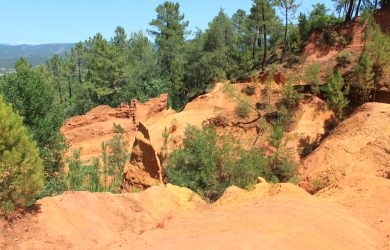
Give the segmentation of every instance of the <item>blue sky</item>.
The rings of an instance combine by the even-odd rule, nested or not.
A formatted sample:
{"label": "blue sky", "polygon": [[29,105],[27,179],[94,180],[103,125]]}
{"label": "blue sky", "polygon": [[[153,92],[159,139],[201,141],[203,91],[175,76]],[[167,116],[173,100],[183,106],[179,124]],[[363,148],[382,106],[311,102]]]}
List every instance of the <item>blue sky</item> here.
{"label": "blue sky", "polygon": [[[0,44],[31,44],[56,43],[84,41],[98,32],[102,33],[105,38],[112,37],[116,26],[120,25],[124,27],[129,34],[133,31],[145,30],[149,28],[149,22],[156,17],[155,8],[164,0],[1,0],[0,9]],[[202,29],[206,28],[208,23],[218,12],[221,7],[230,15],[234,13],[237,9],[243,9],[249,12],[252,2],[251,0],[179,0],[182,12],[190,22],[189,28],[193,30],[197,27]],[[308,12],[311,5],[317,2],[322,2],[326,4],[329,9],[333,9],[333,3],[329,0],[320,1],[316,0],[309,1],[305,0],[297,0],[302,3],[299,11]]]}

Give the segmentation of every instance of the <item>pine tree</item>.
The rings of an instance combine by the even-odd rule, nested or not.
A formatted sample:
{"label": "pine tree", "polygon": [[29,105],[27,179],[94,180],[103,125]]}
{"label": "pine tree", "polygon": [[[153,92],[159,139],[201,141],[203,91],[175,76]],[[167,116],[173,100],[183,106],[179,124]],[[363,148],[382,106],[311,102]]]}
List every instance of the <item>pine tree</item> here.
{"label": "pine tree", "polygon": [[332,108],[335,113],[336,117],[340,120],[343,118],[343,114],[344,110],[348,105],[349,101],[346,96],[348,95],[349,91],[349,86],[344,84],[344,80],[338,71],[334,72],[333,69],[329,69],[327,75],[327,84],[323,86],[323,90],[326,94],[328,104]]}
{"label": "pine tree", "polygon": [[119,56],[120,52],[114,43],[110,43],[98,32],[92,40],[88,41],[89,53],[92,53],[92,57],[88,61],[87,67],[88,67],[87,79],[90,89],[96,93],[97,98],[97,102],[101,103],[105,102],[114,106],[119,103],[114,103],[114,95],[116,92],[121,90],[128,80],[124,68],[124,60],[122,56]]}
{"label": "pine tree", "polygon": [[254,0],[253,7],[252,5],[250,18],[256,23],[257,30],[256,31],[258,34],[262,33],[263,54],[262,63],[263,72],[266,66],[268,47],[268,31],[270,27],[276,18],[275,11],[273,7],[273,3],[269,0]]}
{"label": "pine tree", "polygon": [[0,185],[0,211],[6,211],[11,210],[18,206],[25,206],[35,198],[43,188],[43,168],[42,161],[39,156],[39,151],[36,144],[27,130],[23,125],[23,119],[17,114],[12,111],[12,107],[4,103],[0,95]]}
{"label": "pine tree", "polygon": [[285,21],[284,41],[283,52],[281,59],[283,59],[287,51],[287,37],[289,24],[289,20],[293,18],[295,13],[297,10],[299,6],[299,4],[296,4],[295,0],[279,0],[279,4],[281,9],[282,9],[284,15]]}
{"label": "pine tree", "polygon": [[64,68],[65,70],[64,64],[62,60],[58,55],[54,55],[47,63],[47,66],[50,71],[50,72],[54,79],[53,78],[56,88],[59,95],[60,102],[63,103],[65,98],[63,93],[64,77]]}
{"label": "pine tree", "polygon": [[186,29],[188,25],[188,21],[184,21],[184,15],[180,13],[180,5],[177,3],[167,1],[156,8],[157,18],[151,21],[150,25],[158,29],[149,31],[156,39],[156,43],[158,47],[159,60],[158,63],[163,76],[172,83],[178,83],[182,80],[183,72],[183,68],[181,52],[185,41]]}
{"label": "pine tree", "polygon": [[372,93],[374,93],[374,81],[373,64],[369,56],[365,53],[361,56],[361,58],[359,64],[358,64],[353,68],[354,76],[354,81],[352,86],[356,88],[357,93],[356,97],[358,97],[359,104],[362,104],[369,101],[371,98]]}
{"label": "pine tree", "polygon": [[277,120],[273,126],[269,137],[268,142],[272,149],[272,153],[269,157],[269,164],[272,171],[277,178],[281,182],[285,182],[289,180],[294,174],[297,167],[291,156],[291,152],[287,145],[288,139],[286,136],[286,131],[280,120]]}

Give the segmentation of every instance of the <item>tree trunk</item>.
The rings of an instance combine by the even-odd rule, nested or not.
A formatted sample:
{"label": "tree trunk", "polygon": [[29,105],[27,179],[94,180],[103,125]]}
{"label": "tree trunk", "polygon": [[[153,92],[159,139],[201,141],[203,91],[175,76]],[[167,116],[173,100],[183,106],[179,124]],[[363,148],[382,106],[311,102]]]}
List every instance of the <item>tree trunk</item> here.
{"label": "tree trunk", "polygon": [[288,9],[286,5],[285,12],[285,25],[284,42],[284,46],[281,59],[283,59],[286,53],[287,47],[287,40],[288,24]]}
{"label": "tree trunk", "polygon": [[69,103],[71,103],[72,94],[72,90],[71,81],[69,77],[68,82],[68,89],[69,99]]}
{"label": "tree trunk", "polygon": [[357,5],[355,14],[355,18],[357,18],[359,14],[359,10],[361,5],[361,0],[359,0]]}
{"label": "tree trunk", "polygon": [[352,16],[354,4],[354,0],[350,0],[349,3],[348,10],[347,12],[345,21],[350,21],[352,20]]}
{"label": "tree trunk", "polygon": [[57,82],[58,88],[60,99],[60,103],[62,103],[63,102],[62,91],[61,87],[59,82]]}
{"label": "tree trunk", "polygon": [[374,10],[378,9],[377,8],[378,0],[375,0],[374,6]]}
{"label": "tree trunk", "polygon": [[252,51],[252,58],[254,61],[255,57],[255,52],[257,39],[258,29],[257,25],[256,24],[256,28],[255,37],[253,42]]}
{"label": "tree trunk", "polygon": [[81,57],[79,50],[77,53],[78,53],[77,64],[78,62],[78,79],[80,84],[82,84],[81,73],[81,61],[80,57]]}
{"label": "tree trunk", "polygon": [[263,28],[264,51],[263,54],[262,70],[264,73],[266,61],[267,55],[267,32],[266,28],[264,8],[264,3],[262,6],[262,12]]}

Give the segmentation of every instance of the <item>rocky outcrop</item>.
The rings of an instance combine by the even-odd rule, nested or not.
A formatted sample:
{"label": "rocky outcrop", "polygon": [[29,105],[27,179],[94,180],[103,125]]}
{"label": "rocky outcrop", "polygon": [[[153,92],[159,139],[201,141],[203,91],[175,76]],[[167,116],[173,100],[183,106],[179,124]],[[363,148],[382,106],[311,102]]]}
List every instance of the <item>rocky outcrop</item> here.
{"label": "rocky outcrop", "polygon": [[156,151],[151,143],[149,133],[147,129],[144,124],[140,121],[133,145],[131,154],[130,161],[125,168],[124,179],[121,188],[122,192],[127,192],[131,191],[135,189],[144,189],[150,187],[154,185],[162,184],[162,168],[158,157]]}
{"label": "rocky outcrop", "polygon": [[119,107],[113,108],[107,105],[102,105],[95,108],[83,115],[73,117],[68,119],[61,128],[61,131],[65,136],[71,147],[70,151],[81,149],[80,155],[82,160],[90,160],[101,155],[101,141],[108,141],[115,135],[115,131],[113,129],[113,124],[119,124],[124,130],[128,138],[131,140],[135,137],[135,129],[134,122],[142,121],[149,126],[148,119],[152,119],[155,117],[160,117],[170,113],[174,113],[174,111],[167,110],[167,94],[163,94],[158,97],[153,98],[146,102],[142,103],[136,100],[132,100],[136,107],[136,110],[132,110],[128,102],[121,103]]}

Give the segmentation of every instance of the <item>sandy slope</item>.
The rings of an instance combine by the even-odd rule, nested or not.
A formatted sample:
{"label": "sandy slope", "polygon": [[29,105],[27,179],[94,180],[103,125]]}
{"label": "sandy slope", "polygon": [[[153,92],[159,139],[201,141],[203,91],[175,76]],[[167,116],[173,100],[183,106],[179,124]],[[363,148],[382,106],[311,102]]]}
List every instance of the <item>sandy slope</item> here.
{"label": "sandy slope", "polygon": [[1,232],[0,237],[5,238],[5,244],[0,245],[2,249],[347,249],[376,249],[378,245],[374,230],[362,223],[360,219],[337,204],[313,198],[295,186],[277,186],[261,183],[254,191],[249,192],[233,188],[228,195],[229,199],[215,205],[206,205],[190,191],[172,186],[167,188],[153,187],[141,193],[121,195],[104,194],[94,194],[83,192],[67,193],[57,197],[43,199],[38,202],[39,211],[16,222]]}
{"label": "sandy slope", "polygon": [[319,198],[339,203],[356,214],[371,227],[376,228],[381,239],[380,244],[384,249],[390,249],[390,105],[381,103],[367,103],[362,106],[349,118],[341,123],[332,133],[303,163],[301,167],[302,179],[301,185],[310,191],[314,191],[318,185],[323,189],[315,195]]}
{"label": "sandy slope", "polygon": [[376,176],[388,178],[390,171],[390,105],[381,103],[366,103],[355,111],[355,114],[341,123],[332,133],[329,137],[324,140],[319,148],[303,162],[301,169],[303,182],[300,184],[309,190],[313,190],[314,181],[322,181],[325,187],[339,182],[347,176],[354,174]]}

